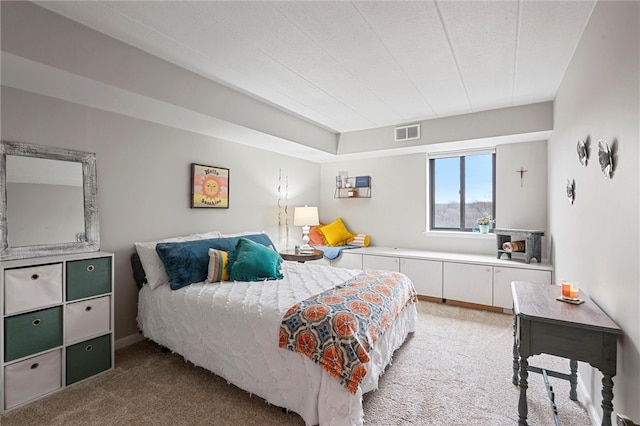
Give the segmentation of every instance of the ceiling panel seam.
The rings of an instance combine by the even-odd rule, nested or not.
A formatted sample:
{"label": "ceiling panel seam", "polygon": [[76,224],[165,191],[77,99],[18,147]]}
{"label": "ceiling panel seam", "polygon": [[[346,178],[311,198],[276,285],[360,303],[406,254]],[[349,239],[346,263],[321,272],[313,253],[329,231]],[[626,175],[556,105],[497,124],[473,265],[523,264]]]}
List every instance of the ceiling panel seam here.
{"label": "ceiling panel seam", "polygon": [[[428,106],[434,116],[438,118],[439,116],[434,109],[432,105],[422,92],[417,86],[413,80],[402,65],[398,60],[378,33],[372,25],[366,18],[362,13],[358,7],[354,2],[353,4],[358,13],[379,41],[389,55],[394,61],[398,67],[416,91],[422,98]],[[397,115],[402,116],[401,113]]]}
{"label": "ceiling panel seam", "polygon": [[[182,46],[187,50],[207,61],[216,59],[189,44],[182,41],[153,26],[126,13],[114,6],[112,6],[101,0],[100,3],[129,20],[138,24],[156,33],[160,36]],[[237,86],[228,81],[217,78],[207,73],[201,73],[188,68],[208,79],[211,79],[253,98],[291,114],[335,133],[336,130],[320,124],[316,121],[303,116],[281,106],[262,97]],[[285,93],[272,86],[270,88],[282,96],[294,102],[301,104],[325,118],[330,119],[326,115],[299,99],[294,99],[286,93]],[[260,86],[263,83],[233,66],[232,71],[241,75],[247,80],[253,81]],[[199,11],[186,1],[185,5],[202,15]],[[174,59],[164,57],[169,62],[174,63]],[[223,24],[226,29],[234,34],[236,34]],[[211,20],[206,15],[204,19]],[[157,55],[156,52],[151,54]]]}
{"label": "ceiling panel seam", "polygon": [[438,15],[439,20],[441,24],[447,40],[453,59],[455,63],[457,72],[463,88],[468,105],[469,109],[473,112],[475,111],[471,103],[468,92],[467,87],[461,73],[459,61],[452,44],[451,37],[448,28],[446,27],[438,1],[433,1]]}
{"label": "ceiling panel seam", "polygon": [[[129,14],[124,12],[116,7],[109,4],[105,1],[99,0],[99,4],[110,9],[124,18],[141,26],[157,34],[161,37],[170,40],[178,45],[182,46],[187,50],[198,56],[207,60],[213,59],[208,56],[199,50],[194,48],[190,45],[145,22],[133,17]],[[181,67],[198,74],[205,78],[213,80],[255,98],[259,98],[254,95],[228,82],[216,78],[210,74],[198,72],[192,68],[187,68],[174,61],[174,58],[163,57],[162,55],[157,52],[151,52],[152,55],[160,57],[168,62],[176,64]],[[129,40],[120,39],[110,34],[109,36],[119,40],[124,43],[132,45],[146,52],[147,50],[130,42]],[[240,74],[243,74],[247,79],[254,80],[251,76],[247,75],[236,69],[234,70]],[[87,25],[81,22],[79,22],[83,25]]]}
{"label": "ceiling panel seam", "polygon": [[[246,38],[235,32],[224,23],[214,19],[189,3],[185,1],[185,4],[201,16],[208,21],[213,21],[218,24],[223,26],[229,32],[239,38],[243,39],[247,44],[252,46],[260,51],[267,57],[279,64],[284,68],[297,75],[307,82],[338,102],[343,103],[326,92],[288,67],[268,54],[258,47],[249,42]],[[227,85],[258,100],[265,102],[270,105],[275,106],[282,110],[293,114],[298,117],[302,118],[314,124],[319,125],[328,130],[336,133],[336,130],[309,118],[300,115],[268,100],[258,95],[246,91],[227,81],[221,81],[222,84]],[[270,86],[270,89],[293,102],[303,105],[329,121],[331,119],[312,105],[303,101],[299,98],[295,99],[288,94],[280,90],[275,86]],[[255,79],[238,69],[234,67],[235,72],[242,75],[248,80],[255,81],[259,86],[263,83]],[[209,60],[214,60],[216,59],[194,48],[189,49],[194,50],[201,56]]]}
{"label": "ceiling panel seam", "polygon": [[[312,37],[308,35],[304,28],[300,27],[297,22],[291,19],[287,14],[283,12],[280,6],[276,2],[275,6],[283,16],[304,34],[308,37],[309,40],[313,43],[328,56],[332,58],[343,70],[361,83],[369,91],[371,95],[379,100],[382,104],[386,105],[388,109],[397,115],[395,116],[402,116],[398,112],[380,97],[366,82],[361,79],[347,67],[330,52],[328,51]],[[375,123],[369,118],[364,116],[358,111],[349,105],[345,105],[355,113],[370,123],[375,127],[379,127],[380,123]]]}
{"label": "ceiling panel seam", "polygon": [[[237,36],[237,37],[242,38],[249,44],[253,46],[264,54],[264,55],[299,77],[329,97],[335,100],[336,102],[341,104],[372,125],[376,124],[356,110],[318,85],[290,67],[258,46],[255,45],[248,40],[237,33],[227,26],[226,26],[224,22],[216,21],[229,31]],[[303,29],[301,28],[285,14],[281,10],[276,4],[274,8],[287,20],[299,29],[310,41],[318,46],[321,50],[326,51],[311,38],[307,36]],[[326,115],[312,107],[311,105],[306,105],[311,109],[317,112],[318,114],[326,117]],[[283,93],[281,94],[292,100],[291,97]],[[298,99],[296,102],[302,103],[302,101]],[[194,10],[199,11],[195,7]],[[206,19],[210,19],[207,15]]]}
{"label": "ceiling panel seam", "polygon": [[522,0],[519,0],[516,5],[517,9],[516,14],[517,18],[516,27],[516,36],[515,45],[514,60],[513,69],[512,84],[511,103],[512,107],[514,105],[514,101],[516,89],[518,72],[518,59],[520,50],[520,46],[519,44],[520,40],[522,16],[522,9],[521,4]]}

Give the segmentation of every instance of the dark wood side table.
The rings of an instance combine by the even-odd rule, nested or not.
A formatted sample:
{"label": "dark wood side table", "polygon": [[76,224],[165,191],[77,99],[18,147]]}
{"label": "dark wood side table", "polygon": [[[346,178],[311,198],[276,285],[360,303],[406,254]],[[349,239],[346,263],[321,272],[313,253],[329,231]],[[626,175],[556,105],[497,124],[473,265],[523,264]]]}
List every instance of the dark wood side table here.
{"label": "dark wood side table", "polygon": [[[584,303],[575,305],[556,300],[561,293],[561,286],[516,281],[511,283],[514,307],[513,383],[520,386],[519,409],[519,425],[526,426],[528,413],[526,396],[528,371],[542,372],[546,378],[546,374],[569,380],[571,384],[570,399],[576,400],[577,368],[577,361],[587,362],[602,373],[602,407],[603,411],[602,426],[611,426],[611,414],[613,410],[613,384],[612,377],[616,375],[617,340],[622,331],[587,295],[581,293],[579,298],[584,299]],[[549,354],[570,359],[570,375],[543,370],[528,365],[527,357],[543,353]],[[556,424],[560,424],[553,403]]]}
{"label": "dark wood side table", "polygon": [[300,263],[303,263],[307,261],[318,260],[322,258],[325,253],[321,250],[315,249],[311,250],[311,253],[303,252],[297,252],[292,249],[279,252],[280,256],[285,260],[290,261],[296,261]]}

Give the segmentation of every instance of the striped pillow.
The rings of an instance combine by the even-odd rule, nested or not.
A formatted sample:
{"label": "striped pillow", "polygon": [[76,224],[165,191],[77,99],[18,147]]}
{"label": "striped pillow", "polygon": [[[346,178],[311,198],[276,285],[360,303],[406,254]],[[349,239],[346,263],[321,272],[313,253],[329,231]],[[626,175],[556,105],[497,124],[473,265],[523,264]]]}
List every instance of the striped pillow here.
{"label": "striped pillow", "polygon": [[212,282],[229,281],[229,273],[227,268],[228,258],[228,252],[226,251],[211,248],[208,250],[209,258],[208,273],[207,278],[207,282]]}
{"label": "striped pillow", "polygon": [[370,243],[370,239],[368,235],[364,234],[356,234],[354,238],[349,244],[358,246],[365,247],[369,246]]}

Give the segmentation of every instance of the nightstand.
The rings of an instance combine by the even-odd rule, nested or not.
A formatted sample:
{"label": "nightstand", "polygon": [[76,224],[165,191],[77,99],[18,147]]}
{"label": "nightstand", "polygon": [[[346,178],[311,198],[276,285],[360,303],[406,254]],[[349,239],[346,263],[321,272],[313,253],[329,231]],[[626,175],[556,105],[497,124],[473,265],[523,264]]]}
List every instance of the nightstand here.
{"label": "nightstand", "polygon": [[303,262],[322,259],[324,253],[322,250],[312,249],[310,253],[308,252],[297,252],[292,249],[280,251],[279,254],[284,260],[291,261],[296,261],[300,263],[305,263]]}

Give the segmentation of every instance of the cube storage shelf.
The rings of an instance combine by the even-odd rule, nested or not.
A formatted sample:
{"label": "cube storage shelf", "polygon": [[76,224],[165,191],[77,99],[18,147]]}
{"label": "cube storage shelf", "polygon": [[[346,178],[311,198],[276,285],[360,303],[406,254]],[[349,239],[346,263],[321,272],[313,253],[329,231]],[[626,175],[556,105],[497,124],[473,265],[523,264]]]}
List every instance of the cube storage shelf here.
{"label": "cube storage shelf", "polygon": [[16,408],[98,374],[112,369],[114,365],[113,308],[113,254],[102,252],[87,253],[5,261],[0,266],[0,304],[2,311],[0,350],[0,413]]}
{"label": "cube storage shelf", "polygon": [[371,176],[358,176],[352,177],[340,176],[336,176],[336,187],[334,193],[334,198],[371,198]]}

